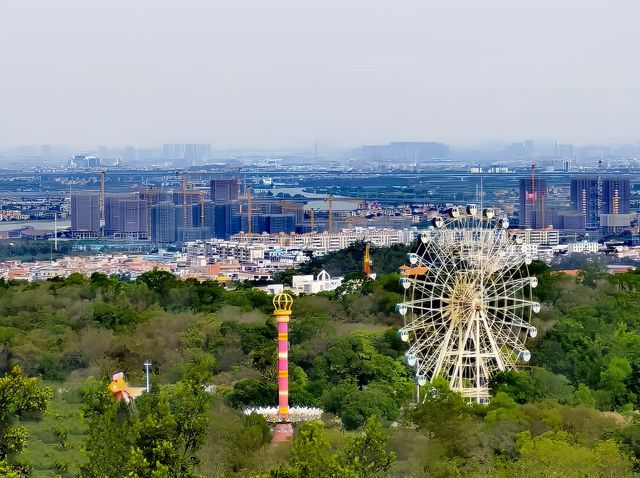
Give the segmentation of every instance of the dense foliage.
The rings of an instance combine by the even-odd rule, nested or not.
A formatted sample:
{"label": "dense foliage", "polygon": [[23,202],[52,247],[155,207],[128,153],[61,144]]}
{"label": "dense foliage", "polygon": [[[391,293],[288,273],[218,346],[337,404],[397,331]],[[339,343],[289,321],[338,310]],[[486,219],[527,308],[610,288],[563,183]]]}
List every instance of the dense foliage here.
{"label": "dense foliage", "polygon": [[[0,434],[14,434],[20,445],[0,454],[0,475],[11,476],[9,466],[32,470],[33,476],[253,476],[298,477],[316,469],[329,476],[505,476],[634,476],[640,456],[640,349],[640,272],[607,275],[597,263],[586,266],[577,277],[568,277],[536,262],[530,267],[540,281],[535,292],[544,309],[533,320],[540,333],[530,344],[533,367],[498,375],[492,383],[493,399],[489,406],[471,406],[440,382],[423,390],[424,402],[416,406],[412,372],[402,361],[404,346],[395,336],[399,320],[392,310],[401,297],[397,274],[388,270],[374,281],[360,274],[356,258],[337,292],[297,297],[290,326],[290,404],[320,406],[327,412],[322,422],[300,426],[292,443],[267,446],[271,436],[264,418],[239,413],[245,406],[276,405],[276,327],[271,315],[271,297],[247,286],[229,290],[212,281],[182,281],[163,271],[151,271],[132,282],[94,274],[90,279],[79,275],[38,283],[0,282],[0,367],[1,385],[12,381],[34,395],[35,405],[17,409],[0,385]],[[117,370],[126,370],[130,383],[143,384],[143,361],[153,362],[153,388],[128,407],[116,403],[106,390],[105,378]],[[381,249],[373,254],[389,254],[400,264],[405,251]],[[53,393],[23,374],[52,382]],[[326,267],[333,259],[326,257],[318,267]]]}
{"label": "dense foliage", "polygon": [[6,376],[0,378],[0,469],[3,473],[2,476],[19,476],[24,473],[27,468],[16,461],[16,456],[23,451],[27,443],[28,433],[24,427],[15,423],[16,419],[30,413],[40,413],[45,411],[52,391],[41,385],[37,379],[26,377],[19,366],[15,366]]}

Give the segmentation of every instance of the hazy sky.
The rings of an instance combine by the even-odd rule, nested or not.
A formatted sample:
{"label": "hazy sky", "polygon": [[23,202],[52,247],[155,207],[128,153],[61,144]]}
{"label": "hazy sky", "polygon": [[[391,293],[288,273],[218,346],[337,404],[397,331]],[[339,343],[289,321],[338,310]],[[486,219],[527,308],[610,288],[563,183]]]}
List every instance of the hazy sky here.
{"label": "hazy sky", "polygon": [[308,146],[338,147],[398,140],[441,140],[461,145],[490,140],[555,139],[578,143],[640,141],[640,2],[636,0],[501,0],[286,0],[113,0],[98,2],[83,0],[8,0],[0,3],[0,145],[34,144],[109,145],[152,145],[175,142],[211,142],[214,148]]}

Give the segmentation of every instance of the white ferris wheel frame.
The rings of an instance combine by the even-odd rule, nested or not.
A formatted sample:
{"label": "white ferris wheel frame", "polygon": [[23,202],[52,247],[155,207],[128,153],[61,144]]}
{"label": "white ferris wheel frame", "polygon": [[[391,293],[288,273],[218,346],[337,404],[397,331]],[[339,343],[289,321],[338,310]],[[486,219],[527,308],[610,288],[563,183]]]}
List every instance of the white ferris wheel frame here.
{"label": "white ferris wheel frame", "polygon": [[529,362],[531,355],[525,346],[527,336],[535,337],[538,331],[530,323],[531,313],[540,311],[540,304],[532,300],[531,291],[537,284],[537,279],[529,275],[527,265],[531,263],[531,258],[524,254],[518,239],[508,231],[508,219],[495,217],[492,209],[479,210],[474,204],[463,208],[450,208],[448,218],[434,217],[431,227],[421,233],[418,249],[407,255],[408,262],[400,281],[405,290],[404,301],[396,305],[396,311],[403,316],[404,326],[397,332],[400,339],[410,344],[405,355],[405,362],[415,368],[418,399],[420,388],[437,377],[446,378],[451,389],[472,401],[488,403],[490,395],[489,380],[497,372],[515,369],[519,362]]}

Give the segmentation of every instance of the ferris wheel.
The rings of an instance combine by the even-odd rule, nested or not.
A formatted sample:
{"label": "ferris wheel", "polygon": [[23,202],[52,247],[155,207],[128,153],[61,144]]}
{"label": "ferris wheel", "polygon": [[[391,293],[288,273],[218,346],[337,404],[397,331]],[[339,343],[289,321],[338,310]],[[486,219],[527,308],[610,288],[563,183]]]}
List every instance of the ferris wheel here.
{"label": "ferris wheel", "polygon": [[527,267],[532,257],[523,253],[520,237],[508,233],[508,219],[495,217],[493,209],[480,210],[473,204],[463,209],[456,207],[450,209],[447,217],[435,217],[429,228],[421,234],[417,250],[408,254],[400,282],[405,290],[404,301],[396,305],[396,311],[404,317],[404,325],[398,332],[399,338],[410,345],[405,355],[405,362],[416,369],[415,380],[419,389],[438,376],[448,380],[451,389],[460,393],[470,401],[487,404],[490,395],[488,382],[495,373],[516,368],[517,364],[530,361],[531,354],[525,347],[526,337],[536,337],[538,331],[529,323],[532,312],[538,313],[541,305],[531,299],[531,291],[537,284],[537,278],[529,276]]}

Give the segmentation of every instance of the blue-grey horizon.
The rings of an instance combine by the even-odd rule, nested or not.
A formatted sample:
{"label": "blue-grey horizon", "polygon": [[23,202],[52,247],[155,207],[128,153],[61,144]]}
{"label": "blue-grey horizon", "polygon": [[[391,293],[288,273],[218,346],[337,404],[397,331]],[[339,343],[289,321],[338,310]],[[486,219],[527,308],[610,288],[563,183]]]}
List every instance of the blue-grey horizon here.
{"label": "blue-grey horizon", "polygon": [[635,24],[640,15],[640,3],[630,0],[609,3],[593,0],[514,2],[503,0],[440,2],[417,0],[394,2],[376,0],[330,1],[262,0],[173,2],[147,0],[98,2],[33,0],[28,2],[4,2],[0,8],[0,92],[0,145],[37,144],[115,144],[210,143],[221,149],[243,148],[311,147],[315,143],[337,148],[393,141],[442,141],[462,146],[489,140],[506,141],[530,139],[576,143],[637,143],[640,138],[636,117],[640,101],[640,31]]}

